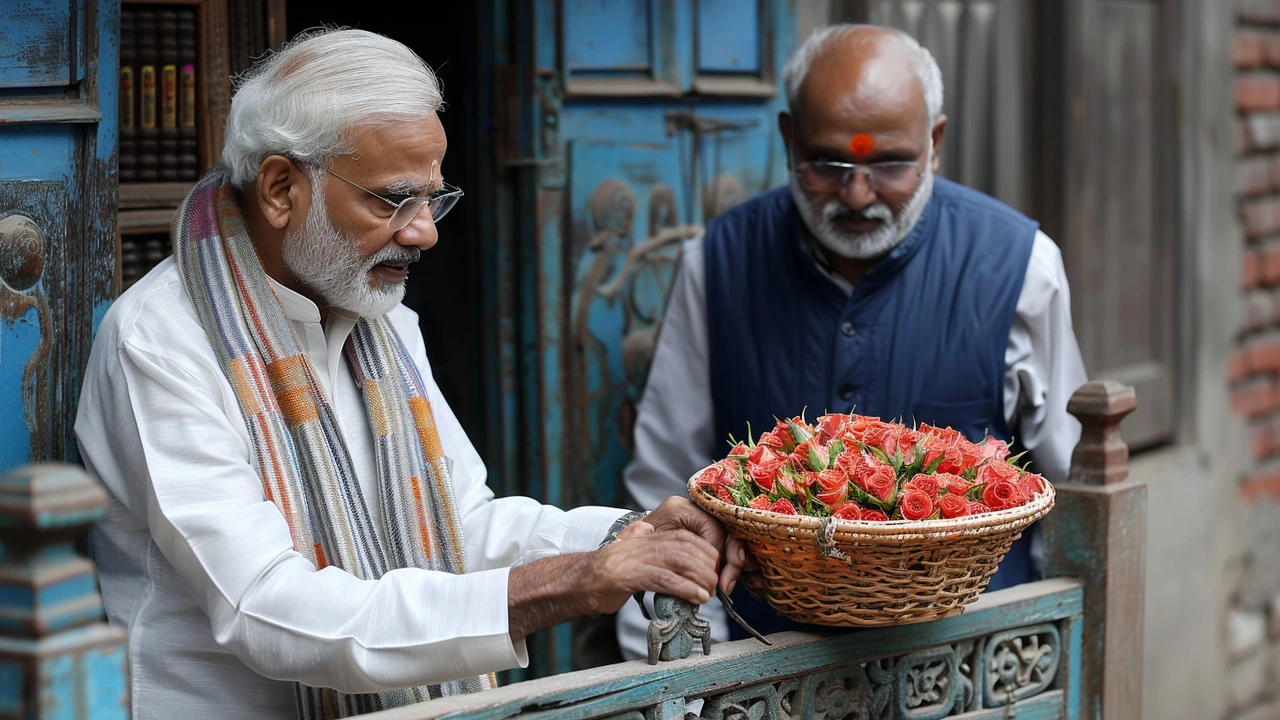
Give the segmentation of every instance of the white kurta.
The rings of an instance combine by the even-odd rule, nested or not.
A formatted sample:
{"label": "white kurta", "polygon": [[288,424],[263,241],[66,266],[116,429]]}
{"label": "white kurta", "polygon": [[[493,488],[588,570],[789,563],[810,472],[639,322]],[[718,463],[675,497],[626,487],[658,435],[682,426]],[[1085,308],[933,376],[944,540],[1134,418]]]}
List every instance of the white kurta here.
{"label": "white kurta", "polygon": [[[84,463],[110,490],[110,510],[92,537],[108,619],[128,629],[134,719],[294,717],[294,680],[352,693],[371,692],[460,678],[528,664],[523,642],[513,644],[508,633],[508,566],[558,554],[594,550],[623,510],[585,507],[566,512],[526,498],[495,499],[485,483],[487,470],[434,382],[415,313],[400,305],[388,315],[423,377],[446,456],[451,460],[469,573],[462,575],[398,568],[377,581],[364,581],[332,566],[320,571],[294,550],[285,519],[265,497],[250,458],[250,440],[235,398],[170,257],[117,300],[100,326],[86,373],[75,429]],[[300,345],[314,365],[348,445],[365,499],[378,497],[372,440],[363,402],[341,353],[355,318],[332,312],[324,324],[314,303],[274,283]],[[379,504],[366,500],[377,528],[382,526]]]}
{"label": "white kurta", "polygon": [[[722,457],[723,439],[715,437],[714,409],[711,395],[704,262],[701,236],[685,242],[635,426],[634,457],[624,473],[627,489],[638,506],[649,509],[672,494],[687,495],[686,483],[693,473]],[[1055,483],[1066,478],[1072,450],[1080,437],[1080,425],[1065,409],[1071,394],[1087,380],[1071,321],[1068,283],[1058,247],[1042,232],[1037,232],[1006,348],[1003,402],[1005,418],[1022,444],[1029,450],[1034,469]],[[645,657],[647,624],[634,603],[628,603],[618,615],[618,636],[625,658]],[[701,613],[712,623],[713,640],[728,639],[727,618],[714,597]],[[848,295],[854,289],[843,277],[827,272],[827,277]]]}

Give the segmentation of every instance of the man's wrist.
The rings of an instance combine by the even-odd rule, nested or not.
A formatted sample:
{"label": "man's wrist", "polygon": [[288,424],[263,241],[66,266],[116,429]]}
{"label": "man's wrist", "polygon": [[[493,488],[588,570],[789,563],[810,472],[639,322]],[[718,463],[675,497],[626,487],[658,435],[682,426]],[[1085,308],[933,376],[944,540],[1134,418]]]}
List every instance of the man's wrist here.
{"label": "man's wrist", "polygon": [[617,540],[618,536],[628,527],[633,523],[644,519],[649,515],[649,511],[631,511],[619,517],[610,527],[597,549],[603,548]]}

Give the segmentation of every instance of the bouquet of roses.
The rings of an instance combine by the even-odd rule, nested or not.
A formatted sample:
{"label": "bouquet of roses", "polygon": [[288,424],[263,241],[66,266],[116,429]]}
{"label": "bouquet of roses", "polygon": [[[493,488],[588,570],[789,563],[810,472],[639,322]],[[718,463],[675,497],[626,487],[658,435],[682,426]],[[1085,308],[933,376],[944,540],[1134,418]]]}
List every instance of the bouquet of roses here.
{"label": "bouquet of roses", "polygon": [[827,516],[848,520],[877,521],[953,518],[1021,506],[1046,489],[1046,480],[1021,468],[1005,442],[988,437],[975,445],[955,430],[922,424],[917,428],[860,415],[829,414],[819,418],[815,427],[798,417],[782,421],[755,441],[749,436],[745,443],[730,438],[733,448],[727,458],[703,470],[696,479],[698,489],[731,504],[792,515]]}

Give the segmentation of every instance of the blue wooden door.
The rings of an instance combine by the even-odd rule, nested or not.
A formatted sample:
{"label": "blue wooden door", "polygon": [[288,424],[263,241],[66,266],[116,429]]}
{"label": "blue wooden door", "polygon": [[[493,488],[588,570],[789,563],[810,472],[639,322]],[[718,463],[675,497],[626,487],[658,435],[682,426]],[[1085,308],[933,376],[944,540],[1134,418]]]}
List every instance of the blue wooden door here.
{"label": "blue wooden door", "polygon": [[[500,170],[512,194],[503,220],[497,224],[492,282],[493,404],[490,409],[490,462],[505,491],[527,493],[561,506],[625,504],[621,473],[630,456],[631,431],[682,241],[698,233],[708,220],[734,204],[786,181],[785,153],[776,129],[776,116],[786,103],[781,86],[782,66],[796,42],[795,4],[786,0],[533,0],[494,8],[495,34],[501,35],[509,22],[516,38],[495,92],[500,123],[503,103],[512,103],[517,121],[495,129]],[[534,658],[536,673],[569,668],[572,653],[568,630],[561,628]]]}
{"label": "blue wooden door", "polygon": [[113,0],[4,0],[0,19],[0,411],[0,469],[51,459],[76,458],[72,425],[81,379],[96,324],[112,300],[116,267],[116,123],[118,52],[118,3]]}

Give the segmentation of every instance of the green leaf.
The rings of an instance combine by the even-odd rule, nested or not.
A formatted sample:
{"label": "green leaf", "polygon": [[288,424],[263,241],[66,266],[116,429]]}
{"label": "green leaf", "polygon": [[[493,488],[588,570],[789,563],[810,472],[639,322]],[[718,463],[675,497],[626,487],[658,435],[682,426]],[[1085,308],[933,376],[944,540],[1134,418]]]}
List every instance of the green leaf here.
{"label": "green leaf", "polygon": [[796,423],[795,423],[793,419],[787,419],[787,423],[790,429],[794,442],[798,445],[803,443],[808,440],[811,436],[806,430]]}
{"label": "green leaf", "polygon": [[820,453],[818,453],[815,447],[811,446],[807,450],[809,464],[811,469],[816,472],[820,472],[826,469],[826,466]]}
{"label": "green leaf", "polygon": [[833,467],[837,458],[844,449],[843,442],[839,440],[834,440],[829,445],[829,457],[827,467]]}
{"label": "green leaf", "polygon": [[966,493],[966,498],[974,502],[981,502],[983,493],[987,485],[986,482],[972,486]]}
{"label": "green leaf", "polygon": [[749,448],[755,448],[755,443],[753,439],[753,436],[750,422],[748,420],[747,425],[748,434],[747,437],[747,444]]}
{"label": "green leaf", "polygon": [[963,472],[961,475],[962,478],[970,482],[975,481],[977,476],[978,472],[980,466],[976,466]]}
{"label": "green leaf", "polygon": [[893,464],[896,471],[900,471],[903,466],[904,461],[904,457],[901,444],[899,443],[893,460]]}
{"label": "green leaf", "polygon": [[881,449],[873,445],[864,445],[865,450],[874,455],[881,464],[892,466],[892,461],[886,453]]}

